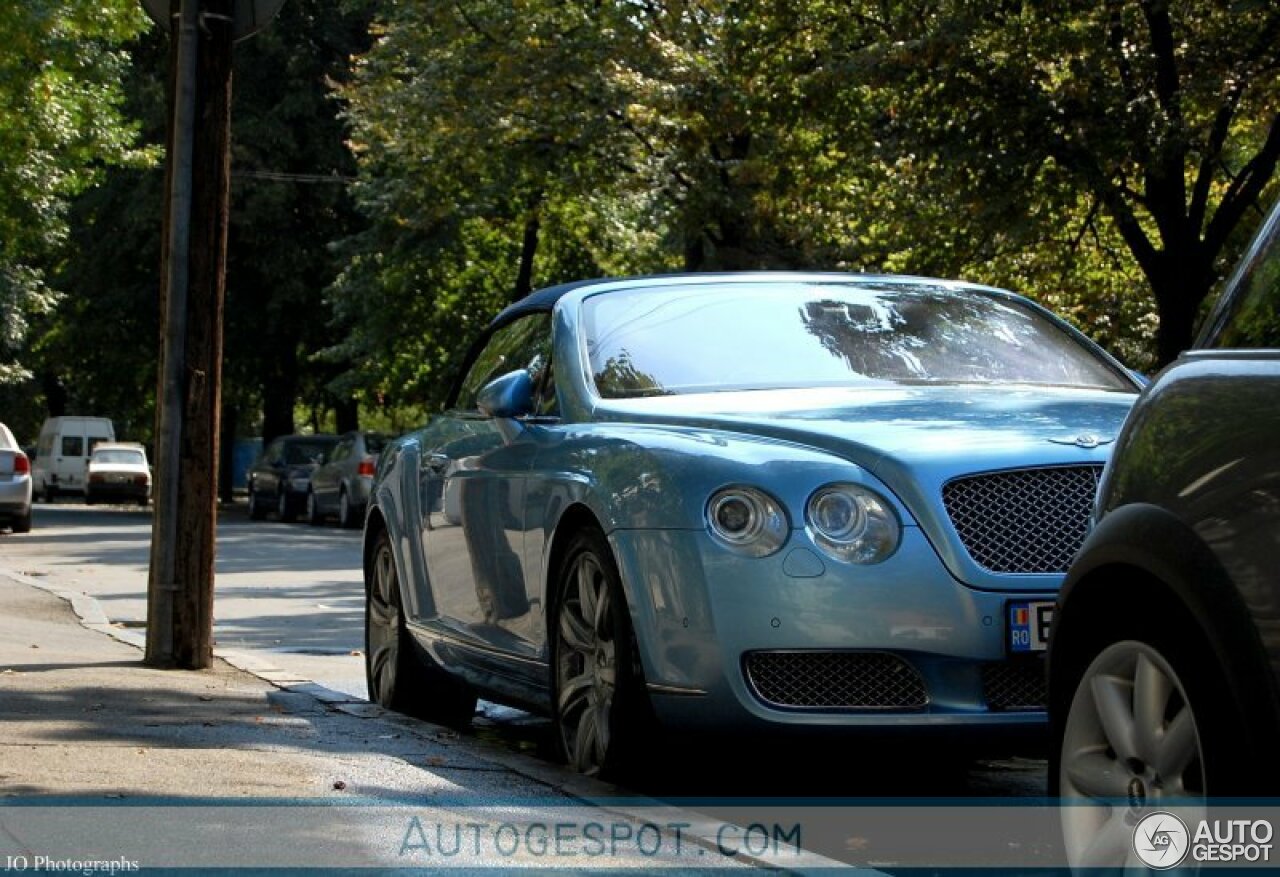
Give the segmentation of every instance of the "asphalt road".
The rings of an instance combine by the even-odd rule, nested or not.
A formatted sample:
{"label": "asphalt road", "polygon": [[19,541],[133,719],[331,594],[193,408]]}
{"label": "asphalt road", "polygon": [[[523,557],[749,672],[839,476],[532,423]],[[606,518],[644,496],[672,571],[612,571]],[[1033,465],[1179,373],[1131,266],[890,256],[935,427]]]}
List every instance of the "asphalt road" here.
{"label": "asphalt road", "polygon": [[[359,561],[360,533],[334,527],[249,521],[242,505],[223,511],[218,524],[214,634],[217,647],[260,657],[282,669],[340,692],[363,697],[363,590]],[[637,792],[662,797],[726,797],[983,796],[1018,797],[1046,795],[1045,763],[1033,749],[1013,750],[1001,743],[980,754],[912,740],[894,742],[841,739],[818,744],[811,740],[718,740],[702,742],[685,740],[656,742],[654,758],[628,782]],[[92,507],[63,501],[37,505],[31,534],[0,533],[0,565],[27,575],[49,577],[98,599],[111,622],[138,629],[145,628],[151,512],[130,507]],[[548,721],[483,701],[472,733],[493,745],[552,758],[552,734]],[[842,781],[834,782],[832,764],[840,764]]]}

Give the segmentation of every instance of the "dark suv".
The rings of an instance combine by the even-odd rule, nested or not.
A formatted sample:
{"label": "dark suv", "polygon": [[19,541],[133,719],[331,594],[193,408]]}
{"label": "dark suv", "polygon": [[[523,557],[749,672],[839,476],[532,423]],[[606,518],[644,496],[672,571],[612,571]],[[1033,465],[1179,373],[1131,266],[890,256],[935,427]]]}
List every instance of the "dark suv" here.
{"label": "dark suv", "polygon": [[1050,789],[1068,799],[1091,799],[1107,806],[1063,808],[1068,852],[1078,864],[1107,864],[1102,836],[1124,836],[1125,802],[1150,807],[1178,798],[1272,796],[1280,793],[1280,470],[1280,206],[1276,204],[1192,348],[1156,378],[1132,409],[1100,484],[1093,529],[1070,570],[1060,596],[1049,651],[1050,707],[1054,741]]}

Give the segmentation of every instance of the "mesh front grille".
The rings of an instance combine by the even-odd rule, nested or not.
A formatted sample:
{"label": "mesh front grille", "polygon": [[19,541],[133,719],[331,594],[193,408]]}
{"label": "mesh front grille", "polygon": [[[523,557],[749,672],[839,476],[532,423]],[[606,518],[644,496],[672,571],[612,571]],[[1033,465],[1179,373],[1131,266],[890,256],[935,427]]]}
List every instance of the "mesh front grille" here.
{"label": "mesh front grille", "polygon": [[760,651],[747,654],[745,661],[747,680],[757,696],[769,705],[792,708],[819,709],[919,709],[928,703],[922,676],[910,665],[895,655],[878,652],[818,651]]}
{"label": "mesh front grille", "polygon": [[1028,659],[988,664],[983,667],[983,683],[984,695],[989,709],[995,711],[1044,710],[1047,704],[1047,693],[1044,662],[1040,659]]}
{"label": "mesh front grille", "polygon": [[1102,465],[1087,465],[1019,470],[978,475],[949,482],[943,489],[944,505],[966,550],[977,564],[995,573],[1064,573],[1087,534],[1090,515]]}

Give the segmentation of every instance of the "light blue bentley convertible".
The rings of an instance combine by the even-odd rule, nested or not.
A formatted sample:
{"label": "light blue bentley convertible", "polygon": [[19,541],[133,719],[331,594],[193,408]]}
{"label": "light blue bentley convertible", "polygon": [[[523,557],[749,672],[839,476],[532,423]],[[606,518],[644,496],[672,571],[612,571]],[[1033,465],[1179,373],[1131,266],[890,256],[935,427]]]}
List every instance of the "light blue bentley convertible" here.
{"label": "light blue bentley convertible", "polygon": [[501,313],[469,352],[445,412],[384,451],[365,524],[366,664],[370,697],[392,708],[454,723],[470,719],[478,695],[552,715],[566,759],[578,770],[593,775],[624,763],[652,721],[677,731],[800,729],[989,731],[1044,726],[1043,654],[1059,581],[1086,533],[1095,487],[1111,444],[1140,386],[1132,375],[1095,345],[1042,308],[1010,292],[960,283],[891,276],[765,273],[667,276],[567,284],[535,293]]}

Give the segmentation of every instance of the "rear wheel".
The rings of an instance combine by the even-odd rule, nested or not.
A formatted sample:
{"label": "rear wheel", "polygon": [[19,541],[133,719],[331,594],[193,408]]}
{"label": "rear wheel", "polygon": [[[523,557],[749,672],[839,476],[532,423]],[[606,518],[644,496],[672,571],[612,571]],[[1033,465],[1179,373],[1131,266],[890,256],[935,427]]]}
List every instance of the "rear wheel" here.
{"label": "rear wheel", "polygon": [[552,632],[552,662],[554,677],[554,719],[562,755],[575,770],[589,776],[615,776],[631,767],[640,750],[639,742],[657,728],[644,686],[643,673],[619,574],[605,535],[594,529],[583,530],[574,537],[560,566],[554,628]]}
{"label": "rear wheel", "polygon": [[339,499],[339,512],[338,514],[340,526],[350,529],[358,526],[359,521],[351,504],[346,491],[345,487],[340,490]]}
{"label": "rear wheel", "polygon": [[18,534],[26,533],[30,532],[32,524],[32,510],[29,508],[24,516],[12,519],[10,526],[13,533]]}
{"label": "rear wheel", "polygon": [[437,666],[408,631],[402,605],[400,591],[390,539],[385,530],[378,535],[372,561],[366,573],[365,648],[366,681],[369,698],[387,708],[453,726],[462,726],[470,721],[475,712],[476,696],[466,685],[449,676]]}

